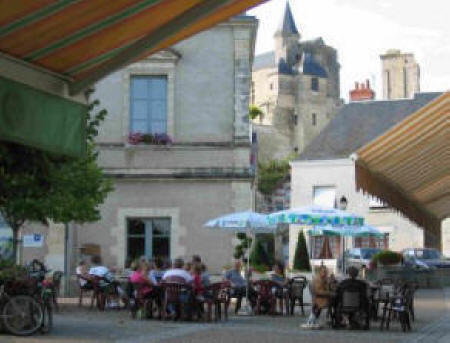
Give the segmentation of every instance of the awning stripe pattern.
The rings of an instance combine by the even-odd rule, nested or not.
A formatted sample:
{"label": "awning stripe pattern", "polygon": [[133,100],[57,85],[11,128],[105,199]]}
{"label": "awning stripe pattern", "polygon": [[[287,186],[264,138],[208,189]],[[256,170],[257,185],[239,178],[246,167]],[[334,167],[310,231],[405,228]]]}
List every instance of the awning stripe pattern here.
{"label": "awning stripe pattern", "polygon": [[359,150],[357,164],[357,188],[376,196],[401,212],[421,226],[436,233],[440,228],[440,221],[450,215],[450,92],[446,92]]}
{"label": "awning stripe pattern", "polygon": [[[103,0],[64,0],[58,1],[42,0],[0,1],[0,52],[36,65],[70,78],[77,83],[97,69],[102,69],[113,58],[128,50],[133,44],[158,33],[158,42],[145,51],[138,51],[133,59],[140,58],[174,44],[180,40],[240,13],[267,0],[123,0],[119,1]],[[177,22],[176,28],[172,27],[162,36],[161,29],[169,26]]]}

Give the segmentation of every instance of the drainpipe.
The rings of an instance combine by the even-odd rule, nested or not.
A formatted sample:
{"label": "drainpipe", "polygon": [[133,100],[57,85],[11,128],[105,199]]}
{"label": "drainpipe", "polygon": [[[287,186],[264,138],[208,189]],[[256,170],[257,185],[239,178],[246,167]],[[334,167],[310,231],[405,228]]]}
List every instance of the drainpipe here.
{"label": "drainpipe", "polygon": [[70,240],[69,233],[69,224],[65,222],[64,227],[64,296],[68,296],[68,295],[70,291],[70,267],[71,263],[70,258],[71,257],[70,250],[70,243],[69,245]]}

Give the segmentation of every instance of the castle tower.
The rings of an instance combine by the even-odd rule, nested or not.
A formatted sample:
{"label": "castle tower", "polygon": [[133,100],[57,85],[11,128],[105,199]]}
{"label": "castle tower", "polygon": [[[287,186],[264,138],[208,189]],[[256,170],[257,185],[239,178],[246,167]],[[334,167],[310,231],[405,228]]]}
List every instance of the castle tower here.
{"label": "castle tower", "polygon": [[301,37],[295,23],[295,21],[288,1],[286,3],[284,14],[276,32],[275,33],[275,59],[280,72],[290,74],[292,71],[292,67],[297,63],[299,55],[298,47],[299,41]]}
{"label": "castle tower", "polygon": [[414,94],[420,91],[420,69],[412,53],[401,53],[401,51],[393,49],[380,56],[382,64],[383,97],[383,99],[390,100],[390,99],[411,98],[415,95]]}

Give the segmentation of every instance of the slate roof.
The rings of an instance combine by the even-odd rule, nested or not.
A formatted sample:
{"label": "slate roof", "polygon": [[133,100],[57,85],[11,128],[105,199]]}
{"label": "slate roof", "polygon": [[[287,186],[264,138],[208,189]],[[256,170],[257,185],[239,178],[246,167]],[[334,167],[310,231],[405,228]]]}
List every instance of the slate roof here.
{"label": "slate roof", "polygon": [[328,75],[326,71],[320,64],[320,63],[315,60],[311,53],[305,53],[305,56],[303,64],[303,74],[308,75],[316,76],[325,78],[329,76]]}
{"label": "slate roof", "polygon": [[267,68],[275,68],[275,51],[271,51],[255,56],[253,66],[253,70],[257,70]]}
{"label": "slate roof", "polygon": [[290,2],[286,2],[286,5],[283,17],[281,22],[276,32],[276,34],[299,34],[298,29],[297,29],[289,3]]}
{"label": "slate roof", "polygon": [[443,93],[438,92],[431,93],[419,93],[412,99],[373,101],[354,102],[344,105],[338,113],[321,132],[305,149],[296,160],[320,160],[346,158],[363,146],[376,138],[390,128],[434,99]]}

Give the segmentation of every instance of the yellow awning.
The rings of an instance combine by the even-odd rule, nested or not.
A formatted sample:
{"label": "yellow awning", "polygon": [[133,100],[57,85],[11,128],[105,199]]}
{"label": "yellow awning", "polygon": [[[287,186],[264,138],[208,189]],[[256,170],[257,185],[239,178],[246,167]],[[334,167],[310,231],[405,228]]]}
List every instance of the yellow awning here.
{"label": "yellow awning", "polygon": [[77,93],[91,84],[115,70],[138,59],[170,46],[179,41],[240,13],[267,0],[83,0],[0,0],[0,51],[4,57],[9,57],[25,63],[30,66],[49,71],[69,81],[71,95]]}
{"label": "yellow awning", "polygon": [[439,236],[441,220],[450,216],[450,92],[446,92],[374,140],[357,151],[357,167],[356,179],[357,187],[379,198],[408,217],[426,230]]}

